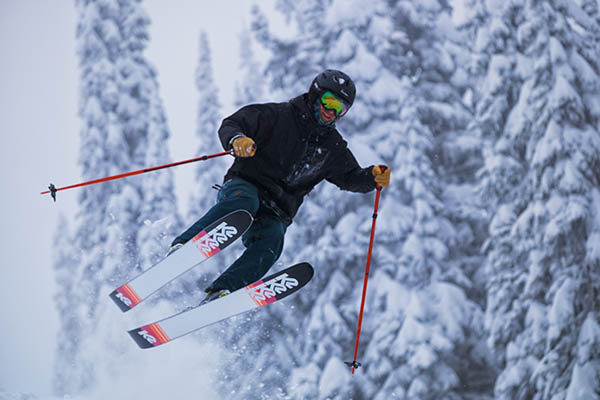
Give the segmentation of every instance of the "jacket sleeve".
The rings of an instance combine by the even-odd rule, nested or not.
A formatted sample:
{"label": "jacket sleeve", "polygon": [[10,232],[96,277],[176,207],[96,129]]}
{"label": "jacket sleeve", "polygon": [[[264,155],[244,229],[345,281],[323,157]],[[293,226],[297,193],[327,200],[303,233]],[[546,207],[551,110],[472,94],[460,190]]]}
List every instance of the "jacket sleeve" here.
{"label": "jacket sleeve", "polygon": [[340,162],[336,163],[336,169],[331,175],[327,177],[327,181],[332,183],[344,190],[355,192],[365,193],[373,190],[377,187],[371,171],[373,167],[361,168],[352,153],[348,148],[346,148],[340,158]]}
{"label": "jacket sleeve", "polygon": [[233,138],[241,134],[253,138],[256,142],[260,142],[264,135],[272,132],[273,127],[276,122],[277,115],[273,105],[269,104],[255,104],[243,107],[230,116],[224,119],[218,132],[221,143],[224,149],[227,150],[231,149],[230,143]]}

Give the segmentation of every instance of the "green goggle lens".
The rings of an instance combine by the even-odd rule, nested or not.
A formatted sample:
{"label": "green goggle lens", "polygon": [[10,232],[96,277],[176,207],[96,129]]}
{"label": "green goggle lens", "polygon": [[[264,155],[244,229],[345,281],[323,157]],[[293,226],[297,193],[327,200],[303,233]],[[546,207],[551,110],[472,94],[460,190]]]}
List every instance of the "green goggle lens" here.
{"label": "green goggle lens", "polygon": [[341,100],[331,92],[327,91],[321,97],[321,102],[324,108],[335,111],[337,117],[343,116],[349,109],[348,105]]}

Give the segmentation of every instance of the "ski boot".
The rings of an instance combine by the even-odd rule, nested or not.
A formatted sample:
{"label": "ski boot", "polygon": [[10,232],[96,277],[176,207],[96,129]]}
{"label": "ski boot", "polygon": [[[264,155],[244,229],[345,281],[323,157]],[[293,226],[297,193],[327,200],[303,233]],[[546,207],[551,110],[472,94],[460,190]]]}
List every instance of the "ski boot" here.
{"label": "ski boot", "polygon": [[201,306],[210,302],[218,299],[230,294],[230,291],[226,289],[221,289],[217,290],[207,290],[206,293],[206,297],[200,302],[199,306]]}
{"label": "ski boot", "polygon": [[165,254],[165,258],[167,257],[179,249],[185,244],[182,243],[177,243],[173,245],[169,248],[169,249],[166,255]]}

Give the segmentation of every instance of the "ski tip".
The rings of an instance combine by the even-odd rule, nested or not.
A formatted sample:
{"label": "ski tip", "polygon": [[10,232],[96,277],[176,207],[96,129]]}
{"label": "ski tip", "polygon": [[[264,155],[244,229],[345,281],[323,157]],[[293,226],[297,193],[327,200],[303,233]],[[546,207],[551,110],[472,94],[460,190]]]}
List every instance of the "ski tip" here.
{"label": "ski tip", "polygon": [[314,270],[309,263],[303,262],[292,266],[273,274],[245,287],[246,292],[255,302],[259,306],[263,306],[291,295],[304,286],[311,280],[314,274]]}
{"label": "ski tip", "polygon": [[234,211],[229,214],[230,215],[236,214],[243,215],[246,217],[249,217],[251,221],[253,219],[252,214],[248,211],[244,209],[239,209]]}
{"label": "ski tip", "polygon": [[237,224],[235,225],[241,226],[246,228],[250,226],[254,219],[251,213],[244,209],[239,209],[234,211],[233,211],[223,217],[222,220],[228,220]]}
{"label": "ski tip", "polygon": [[314,275],[314,270],[312,266],[312,265],[307,262],[302,262],[289,267],[289,270],[293,272],[295,276],[301,276],[303,279],[303,281],[307,282],[311,280]]}
{"label": "ski tip", "polygon": [[226,218],[230,219],[238,226],[242,227],[242,233],[248,230],[250,226],[253,222],[254,218],[251,213],[243,209],[239,209],[229,214]]}

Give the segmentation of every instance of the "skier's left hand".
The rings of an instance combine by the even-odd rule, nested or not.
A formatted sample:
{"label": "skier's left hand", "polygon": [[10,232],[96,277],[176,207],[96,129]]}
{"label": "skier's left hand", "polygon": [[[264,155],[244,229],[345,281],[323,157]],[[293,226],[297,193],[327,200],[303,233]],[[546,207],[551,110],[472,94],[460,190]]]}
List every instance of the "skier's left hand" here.
{"label": "skier's left hand", "polygon": [[372,172],[375,181],[379,186],[383,187],[387,187],[390,182],[391,168],[385,165],[378,165],[372,168]]}

